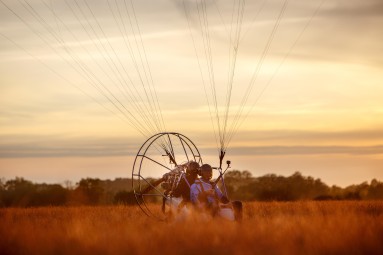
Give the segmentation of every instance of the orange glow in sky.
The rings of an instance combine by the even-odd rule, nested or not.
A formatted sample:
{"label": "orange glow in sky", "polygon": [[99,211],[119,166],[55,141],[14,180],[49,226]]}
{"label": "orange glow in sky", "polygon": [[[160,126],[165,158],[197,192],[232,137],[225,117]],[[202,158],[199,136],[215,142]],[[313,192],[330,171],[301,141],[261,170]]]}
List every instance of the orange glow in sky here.
{"label": "orange glow in sky", "polygon": [[[107,0],[92,1],[89,7],[84,0],[77,7],[74,1],[22,1],[0,0],[0,178],[10,179],[18,176],[39,182],[62,182],[88,177],[106,178],[129,177],[134,157],[142,143],[157,130],[140,113],[154,111],[148,108],[134,109],[156,100],[146,95],[148,87],[143,88],[131,54],[138,60],[145,54],[148,60],[138,69],[156,91],[166,130],[178,132],[188,136],[200,149],[205,162],[217,163],[215,134],[207,100],[213,100],[210,91],[205,91],[201,75],[207,85],[209,75],[214,75],[220,118],[225,110],[230,65],[227,44],[234,43],[227,35],[236,31],[230,25],[232,1],[219,0],[206,2],[210,33],[209,37],[214,70],[210,73],[202,60],[204,55],[204,32],[199,29],[198,13],[193,8],[194,1],[147,0],[133,1],[138,27],[129,31],[129,22],[134,21],[133,9],[119,0],[109,7]],[[296,171],[322,179],[325,183],[344,186],[377,178],[383,181],[383,32],[383,6],[380,0],[286,1],[287,5],[267,52],[265,48],[285,2],[281,0],[245,1],[229,114],[229,123],[234,120],[242,99],[247,93],[249,98],[243,109],[244,120],[229,145],[226,158],[233,160],[233,169],[248,170],[255,176],[271,173],[290,175]],[[127,119],[111,102],[123,105],[140,117]],[[150,131],[142,135],[131,123],[139,124]],[[108,101],[96,87],[104,83],[103,93],[110,94]],[[253,76],[257,77],[249,94],[246,90]],[[133,97],[124,97],[122,90],[131,90]],[[132,50],[127,49],[127,42],[132,42]],[[139,28],[142,38],[135,37]],[[151,78],[145,73],[150,66]],[[185,16],[184,3],[190,19]]]}

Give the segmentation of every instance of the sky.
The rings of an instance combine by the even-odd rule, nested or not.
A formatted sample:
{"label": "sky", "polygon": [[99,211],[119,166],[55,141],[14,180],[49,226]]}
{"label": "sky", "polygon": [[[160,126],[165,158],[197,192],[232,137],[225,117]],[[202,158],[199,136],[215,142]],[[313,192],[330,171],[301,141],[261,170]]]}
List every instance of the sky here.
{"label": "sky", "polygon": [[[163,130],[178,132],[190,138],[199,149],[204,162],[218,165],[216,117],[214,110],[215,97],[222,125],[229,91],[231,92],[228,122],[230,127],[245,97],[240,123],[227,148],[226,158],[232,161],[231,169],[248,170],[255,176],[272,173],[288,176],[297,171],[320,179],[330,185],[346,186],[376,179],[383,181],[383,41],[383,2],[379,0],[359,0],[289,1],[279,0],[245,1],[242,23],[236,27],[237,12],[233,12],[233,1],[205,1],[208,26],[200,26],[201,17],[193,1],[166,0],[152,1],[147,0],[131,1],[37,0],[0,0],[0,177],[6,180],[19,176],[36,182],[63,183],[68,180],[75,182],[86,177],[109,179],[130,177],[134,159],[140,147],[151,135]],[[238,49],[235,58],[229,46],[235,45],[235,31],[239,31]],[[206,56],[210,57],[211,62],[206,62]],[[209,37],[204,33],[208,27]]]}

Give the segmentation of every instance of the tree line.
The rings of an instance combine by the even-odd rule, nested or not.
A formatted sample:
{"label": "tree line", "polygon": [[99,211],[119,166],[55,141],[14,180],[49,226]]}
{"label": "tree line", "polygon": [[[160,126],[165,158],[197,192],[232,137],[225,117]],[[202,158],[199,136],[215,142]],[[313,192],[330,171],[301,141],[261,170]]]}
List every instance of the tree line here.
{"label": "tree line", "polygon": [[286,177],[273,174],[269,174],[259,177],[253,177],[249,171],[238,171],[234,170],[225,174],[225,179],[226,187],[231,199],[237,199],[247,201],[257,200],[260,201],[285,201],[308,200],[379,200],[383,199],[383,182],[373,179],[370,183],[364,182],[357,185],[353,185],[343,188],[334,185],[330,187],[319,179],[315,179],[309,176],[303,176],[300,172],[296,172],[290,176]]}
{"label": "tree line", "polygon": [[[357,185],[353,185],[343,188],[336,186],[328,186],[319,179],[315,179],[309,176],[303,176],[299,171],[288,177],[271,174],[258,177],[253,177],[250,172],[234,170],[225,173],[225,181],[226,187],[221,187],[222,190],[226,188],[230,199],[246,201],[285,201],[308,200],[377,200],[383,199],[383,182],[374,179],[369,183],[365,182]],[[114,180],[101,180],[97,178],[84,178],[74,185],[67,183],[66,187],[58,184],[37,184],[19,177],[9,180],[0,180],[0,207],[22,207],[45,206],[84,205],[135,204],[135,199],[131,189],[132,185],[132,180],[127,178],[118,178]]]}

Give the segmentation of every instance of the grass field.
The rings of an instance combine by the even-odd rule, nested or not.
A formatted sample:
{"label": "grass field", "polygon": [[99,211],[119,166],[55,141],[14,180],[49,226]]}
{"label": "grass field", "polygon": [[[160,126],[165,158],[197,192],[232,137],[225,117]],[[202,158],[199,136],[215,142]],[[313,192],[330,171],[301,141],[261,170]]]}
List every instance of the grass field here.
{"label": "grass field", "polygon": [[313,202],[273,202],[269,203],[253,202],[244,204],[244,218],[242,223],[236,223],[219,220],[204,221],[195,216],[185,221],[168,223],[155,221],[142,214],[139,208],[133,206],[89,207],[70,207],[16,208],[0,209],[0,254],[194,254],[338,254],[383,254],[383,202]]}

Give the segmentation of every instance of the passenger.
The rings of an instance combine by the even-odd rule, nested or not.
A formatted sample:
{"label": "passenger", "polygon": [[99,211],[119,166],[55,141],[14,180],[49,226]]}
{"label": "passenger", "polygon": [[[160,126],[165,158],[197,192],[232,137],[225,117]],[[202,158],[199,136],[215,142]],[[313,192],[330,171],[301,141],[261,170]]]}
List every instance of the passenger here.
{"label": "passenger", "polygon": [[205,164],[201,166],[200,171],[201,178],[197,179],[191,187],[190,192],[190,199],[193,204],[199,209],[208,210],[212,213],[213,216],[216,215],[219,209],[219,202],[226,204],[229,203],[228,197],[224,196],[218,187],[215,183],[210,181],[212,177],[212,168],[209,164]]}

